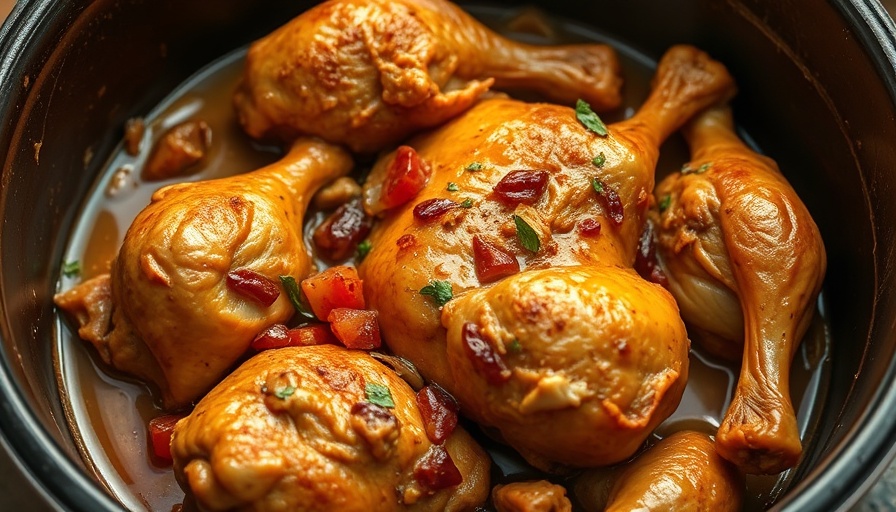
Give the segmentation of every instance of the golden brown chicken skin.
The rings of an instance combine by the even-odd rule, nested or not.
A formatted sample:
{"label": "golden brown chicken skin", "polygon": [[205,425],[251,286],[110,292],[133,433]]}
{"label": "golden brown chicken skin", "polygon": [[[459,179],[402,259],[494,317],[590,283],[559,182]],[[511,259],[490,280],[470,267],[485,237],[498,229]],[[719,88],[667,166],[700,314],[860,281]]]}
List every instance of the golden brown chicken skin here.
{"label": "golden brown chicken skin", "polygon": [[437,126],[469,108],[492,84],[532,89],[564,103],[583,98],[599,109],[612,109],[620,104],[619,64],[612,48],[598,44],[540,47],[513,42],[490,31],[459,8],[446,0],[332,0],[309,10],[250,47],[244,77],[234,99],[242,126],[251,137],[289,140],[299,134],[316,135],[335,143],[342,143],[359,152],[377,152],[422,129]]}
{"label": "golden brown chicken skin", "polygon": [[[447,388],[459,400],[463,412],[484,425],[496,428],[504,439],[538,467],[550,468],[555,464],[586,466],[612,464],[631,456],[655,426],[676,408],[686,381],[688,340],[674,300],[664,289],[640,278],[631,268],[643,224],[661,142],[699,110],[729,97],[735,87],[724,67],[693,47],[671,48],[659,66],[653,92],[634,118],[610,126],[605,138],[586,130],[569,107],[497,99],[485,100],[454,121],[409,143],[433,171],[426,187],[406,205],[388,211],[371,234],[372,250],[359,267],[370,307],[378,309],[385,340],[394,352],[412,361],[426,377]],[[527,202],[510,201],[496,191],[510,173],[518,171],[545,175],[542,194]],[[519,263],[519,270],[494,281],[480,278],[481,251],[473,247],[484,241]],[[430,200],[452,198],[458,205],[434,220],[423,220],[414,210]],[[446,282],[452,292],[443,308],[421,289]],[[524,248],[517,221],[522,220],[540,240],[537,250]],[[385,155],[370,174],[374,178],[395,156]],[[368,192],[377,188],[373,178],[365,186]]]}
{"label": "golden brown chicken skin", "polygon": [[[413,390],[396,374],[364,352],[328,345],[277,349],[259,353],[238,368],[199,402],[193,412],[177,424],[171,444],[175,473],[183,488],[193,495],[202,510],[303,511],[470,511],[487,500],[489,489],[489,458],[464,430],[458,427],[439,445],[429,440]],[[459,483],[439,484],[440,472],[457,472]],[[383,389],[395,406],[382,405],[383,390],[372,399],[371,386]]]}
{"label": "golden brown chicken skin", "polygon": [[742,360],[742,367],[735,394],[718,432],[717,445],[720,453],[749,473],[777,473],[796,464],[801,454],[801,444],[790,396],[789,374],[792,357],[812,318],[825,271],[826,257],[820,234],[807,209],[772,160],[753,152],[736,136],[730,108],[722,107],[705,112],[684,131],[693,155],[685,170],[668,176],[657,188],[657,199],[663,207],[658,220],[659,252],[672,292],[680,305],[683,317],[712,352]]}
{"label": "golden brown chicken skin", "polygon": [[492,492],[493,504],[498,512],[572,512],[572,504],[566,496],[566,491],[564,487],[544,480],[517,482],[496,486]]}
{"label": "golden brown chicken skin", "polygon": [[281,161],[256,171],[231,178],[169,186],[157,191],[129,228],[117,258],[113,261],[111,278],[100,277],[56,297],[56,303],[77,319],[83,335],[96,346],[103,359],[117,369],[157,384],[165,406],[172,409],[190,404],[216,384],[244,353],[255,336],[267,326],[288,320],[295,311],[279,280],[281,275],[300,280],[309,274],[312,263],[301,234],[303,213],[315,189],[351,170],[352,160],[344,150],[316,140],[305,139],[297,141]]}

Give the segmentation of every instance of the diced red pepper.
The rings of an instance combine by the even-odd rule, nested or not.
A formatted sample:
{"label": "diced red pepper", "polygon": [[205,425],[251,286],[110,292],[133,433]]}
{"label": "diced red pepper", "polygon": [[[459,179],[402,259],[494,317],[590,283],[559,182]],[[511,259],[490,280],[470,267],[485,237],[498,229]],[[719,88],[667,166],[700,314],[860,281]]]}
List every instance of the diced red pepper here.
{"label": "diced red pepper", "polygon": [[539,200],[546,190],[549,175],[546,171],[524,170],[516,170],[509,173],[502,178],[494,188],[495,195],[505,203],[514,204],[522,203],[527,204],[533,204]]}
{"label": "diced red pepper", "polygon": [[269,278],[253,270],[246,268],[241,268],[230,271],[227,275],[226,282],[228,288],[246,298],[266,307],[271,306],[277,299],[280,295],[281,291],[279,285]]}
{"label": "diced red pepper", "polygon": [[475,269],[479,280],[483,283],[491,282],[505,276],[514,274],[520,271],[519,263],[514,254],[505,249],[494,244],[476,234],[473,238],[473,249]]}
{"label": "diced red pepper", "polygon": [[375,311],[345,308],[336,308],[331,311],[327,319],[330,324],[330,329],[339,341],[348,348],[353,349],[369,350],[381,347],[381,339],[377,313]]}
{"label": "diced red pepper", "polygon": [[492,385],[499,385],[505,383],[510,377],[510,372],[500,356],[482,335],[477,325],[468,321],[462,328],[462,339],[464,350],[478,372],[484,375],[485,379]]}
{"label": "diced red pepper", "polygon": [[354,267],[342,266],[334,266],[303,280],[301,284],[301,288],[313,312],[318,319],[326,321],[331,311],[336,308],[364,309],[366,307],[363,294],[363,283]]}
{"label": "diced red pepper", "polygon": [[418,203],[414,208],[413,213],[415,218],[425,222],[434,220],[453,209],[459,207],[459,204],[449,199],[441,198],[434,198]]}
{"label": "diced red pepper", "polygon": [[616,190],[603,182],[595,178],[594,180],[601,190],[597,193],[602,203],[608,217],[615,226],[619,226],[624,219],[624,207]]}
{"label": "diced red pepper", "polygon": [[372,219],[366,215],[361,205],[360,199],[355,199],[337,208],[315,231],[312,238],[318,253],[324,258],[333,262],[346,260],[354,254],[358,244],[368,235],[372,227]]}
{"label": "diced red pepper", "polygon": [[586,218],[579,222],[578,227],[579,232],[584,236],[589,237],[594,237],[600,234],[601,230],[601,225],[599,221],[595,219],[591,218]]}
{"label": "diced red pepper", "polygon": [[459,485],[463,481],[463,477],[447,451],[442,445],[431,445],[427,452],[416,464],[414,470],[414,477],[420,484],[429,489],[435,491]]}
{"label": "diced red pepper", "polygon": [[411,146],[399,146],[392,160],[388,165],[385,178],[383,182],[377,210],[387,210],[401,205],[407,202],[419,193],[424,188],[432,173],[430,166],[422,159]]}
{"label": "diced red pepper", "polygon": [[282,324],[275,324],[258,334],[251,344],[251,348],[257,351],[280,348],[291,346],[305,346],[327,344],[336,344],[338,340],[334,336],[327,325],[321,324],[309,325],[290,329]]}
{"label": "diced red pepper", "polygon": [[177,422],[186,416],[182,414],[169,414],[150,419],[148,426],[148,431],[153,454],[163,462],[170,463],[173,458],[170,449],[171,438]]}
{"label": "diced red pepper", "polygon": [[655,227],[652,221],[648,220],[639,240],[639,244],[634,265],[635,270],[645,279],[649,281],[668,288],[668,280],[659,263],[656,253]]}
{"label": "diced red pepper", "polygon": [[433,443],[442,444],[455,429],[458,421],[458,404],[447,392],[435,385],[430,385],[422,388],[416,395],[416,401],[421,414],[428,439]]}

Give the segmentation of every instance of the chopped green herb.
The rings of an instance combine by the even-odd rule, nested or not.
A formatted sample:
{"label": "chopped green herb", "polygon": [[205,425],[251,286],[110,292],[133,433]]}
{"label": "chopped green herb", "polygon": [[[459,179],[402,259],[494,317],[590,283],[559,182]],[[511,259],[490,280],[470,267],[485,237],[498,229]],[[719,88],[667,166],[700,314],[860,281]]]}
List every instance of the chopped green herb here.
{"label": "chopped green herb", "polygon": [[301,315],[308,318],[313,319],[315,318],[314,314],[305,306],[302,300],[302,291],[294,278],[290,276],[278,276],[295,310]]}
{"label": "chopped green herb", "polygon": [[604,194],[604,186],[602,182],[598,179],[593,177],[591,180],[591,184],[593,189],[594,189],[597,194],[602,195]]}
{"label": "chopped green herb", "polygon": [[535,231],[523,218],[517,215],[513,215],[513,219],[515,224],[518,238],[522,246],[533,253],[537,253],[540,248],[540,240],[537,233]]}
{"label": "chopped green herb", "polygon": [[507,346],[507,350],[512,353],[519,353],[522,351],[522,347],[518,339],[514,338]]}
{"label": "chopped green herb", "polygon": [[368,402],[384,407],[390,408],[394,408],[395,406],[394,400],[388,387],[384,385],[375,383],[367,383],[365,387],[365,393]]}
{"label": "chopped green herb", "polygon": [[598,135],[604,137],[608,135],[608,129],[596,113],[594,113],[589,104],[580,98],[576,104],[575,110],[578,121],[584,125],[588,129]]}
{"label": "chopped green herb", "polygon": [[692,174],[701,174],[709,170],[712,166],[712,162],[708,162],[701,165],[696,169],[692,167],[687,163],[682,166],[681,173],[683,175]]}
{"label": "chopped green herb", "polygon": [[288,385],[286,387],[278,389],[274,392],[274,396],[282,400],[294,394],[296,388],[292,386]]}
{"label": "chopped green herb", "polygon": [[419,292],[421,295],[430,296],[439,307],[443,306],[454,297],[451,283],[447,281],[431,280],[428,285],[422,288]]}
{"label": "chopped green herb", "polygon": [[671,203],[671,196],[670,194],[666,194],[660,200],[658,205],[660,213],[661,213],[668,209]]}
{"label": "chopped green herb", "polygon": [[471,163],[465,167],[465,170],[469,172],[476,172],[481,170],[483,165],[479,162],[473,162]]}
{"label": "chopped green herb", "polygon": [[592,162],[595,166],[599,167],[603,167],[606,161],[605,153],[601,152],[597,155],[597,156],[593,158]]}
{"label": "chopped green herb", "polygon": [[364,240],[358,244],[356,251],[358,261],[363,260],[369,253],[372,248],[372,243],[368,240]]}
{"label": "chopped green herb", "polygon": [[76,260],[74,261],[69,261],[63,262],[62,268],[61,270],[64,277],[70,278],[79,276],[81,272],[80,262]]}
{"label": "chopped green herb", "polygon": [[697,172],[698,174],[703,173],[710,169],[712,165],[712,162],[708,162],[703,164],[698,168]]}
{"label": "chopped green herb", "polygon": [[460,190],[457,184],[453,182],[449,182],[447,186],[447,190],[453,192]]}
{"label": "chopped green herb", "polygon": [[471,208],[473,204],[473,200],[468,198],[461,202],[459,206],[462,208]]}

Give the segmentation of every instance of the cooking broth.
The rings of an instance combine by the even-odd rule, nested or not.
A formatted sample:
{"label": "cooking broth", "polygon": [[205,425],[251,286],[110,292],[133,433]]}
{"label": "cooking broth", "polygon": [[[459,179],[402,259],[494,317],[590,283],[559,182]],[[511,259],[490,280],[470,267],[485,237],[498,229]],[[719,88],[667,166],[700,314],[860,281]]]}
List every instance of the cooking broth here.
{"label": "cooking broth", "polygon": [[[88,197],[74,229],[66,254],[66,260],[81,262],[81,280],[106,272],[132,219],[149,202],[152,192],[169,183],[221,177],[254,170],[278,159],[278,150],[253,143],[241,132],[231,105],[231,95],[241,72],[245,48],[219,59],[184,83],[144,119],[146,124],[139,155],[129,155],[122,146],[112,155]],[[104,367],[90,348],[73,334],[60,317],[56,344],[58,379],[72,432],[79,443],[85,462],[128,509],[170,510],[185,498],[170,469],[152,458],[146,426],[150,419],[162,413],[148,388]],[[606,42],[618,49],[625,79],[623,108],[601,117],[610,122],[630,116],[646,96],[655,62],[627,46],[577,24],[548,21],[538,13],[479,8],[472,13],[500,32],[534,43]],[[651,441],[685,428],[714,434],[732,395],[739,369],[731,364],[711,358],[694,345],[691,356],[689,382],[678,410],[657,430]],[[139,175],[154,140],[170,127],[187,120],[204,120],[211,127],[213,142],[199,172],[178,180],[144,183]],[[817,423],[826,386],[829,337],[823,315],[817,316],[793,362],[791,378],[792,397],[806,450],[813,441],[811,426]],[[772,477],[749,477],[744,510],[764,510],[788,486],[790,471]],[[496,479],[544,478],[507,448],[480,437],[494,458]],[[657,172],[659,178],[688,160],[687,146],[677,135],[664,144]],[[323,220],[323,214],[308,214],[306,233]],[[63,277],[60,288],[70,288],[76,281]]]}

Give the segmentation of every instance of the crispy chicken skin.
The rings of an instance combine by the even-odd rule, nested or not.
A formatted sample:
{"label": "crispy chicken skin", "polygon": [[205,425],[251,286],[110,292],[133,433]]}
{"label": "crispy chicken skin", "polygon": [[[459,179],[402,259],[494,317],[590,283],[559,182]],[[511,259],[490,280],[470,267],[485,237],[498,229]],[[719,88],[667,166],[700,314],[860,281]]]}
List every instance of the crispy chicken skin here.
{"label": "crispy chicken skin", "polygon": [[[117,369],[157,384],[165,406],[172,409],[190,404],[217,383],[247,349],[254,336],[269,325],[288,320],[295,310],[284,292],[269,306],[263,306],[227,286],[229,272],[245,268],[263,276],[279,287],[279,275],[303,279],[311,270],[312,260],[303,243],[301,228],[305,209],[316,189],[349,171],[353,164],[347,152],[334,146],[307,138],[297,141],[282,160],[259,170],[232,178],[167,186],[154,193],[150,205],[140,212],[126,234],[108,281],[98,278],[57,296],[55,303],[75,317],[90,342],[94,344],[105,361]],[[112,301],[104,306],[96,301]],[[104,330],[97,322],[108,324]]]}
{"label": "crispy chicken skin", "polygon": [[496,486],[492,492],[493,503],[498,512],[572,512],[572,504],[566,496],[566,491],[564,487],[549,482],[544,480],[536,481],[515,482],[509,484]]}
{"label": "crispy chicken skin", "polygon": [[[472,510],[486,500],[489,490],[489,458],[464,430],[458,428],[438,447],[429,442],[413,391],[398,375],[366,353],[329,345],[277,349],[259,353],[238,368],[199,402],[193,412],[177,424],[171,444],[175,473],[183,488],[194,495],[202,510],[380,511]],[[463,477],[461,484],[433,491],[417,481],[414,470],[434,447],[446,450]],[[395,405],[394,409],[368,403],[365,389],[370,383],[387,386]]]}
{"label": "crispy chicken skin", "polygon": [[424,128],[436,127],[470,107],[492,84],[533,89],[564,103],[584,98],[599,110],[619,106],[621,82],[616,54],[609,46],[594,44],[540,47],[513,42],[492,32],[450,2],[442,0],[331,0],[311,9],[250,47],[243,79],[234,99],[241,124],[251,137],[289,140],[299,134],[315,135],[363,153],[377,152]]}
{"label": "crispy chicken skin", "polygon": [[[383,337],[393,351],[415,363],[423,375],[448,389],[460,401],[462,412],[499,433],[537,467],[549,469],[555,465],[588,466],[610,464],[629,458],[655,426],[675,409],[686,382],[688,339],[673,298],[664,289],[640,278],[631,268],[645,219],[660,143],[698,111],[733,95],[734,84],[724,67],[693,47],[672,47],[660,64],[651,95],[633,118],[610,126],[606,138],[587,131],[568,107],[500,99],[484,100],[456,120],[409,143],[433,169],[433,176],[418,196],[402,207],[387,211],[371,235],[372,250],[359,267],[370,307],[379,310]],[[473,236],[486,237],[521,261],[522,271],[486,287],[476,275]],[[493,188],[512,170],[542,170],[549,174],[545,192],[534,204],[509,205],[496,199]],[[424,200],[447,197],[470,200],[471,208],[455,208],[433,223],[416,219],[412,210]],[[541,246],[536,254],[521,247],[511,215],[520,215],[539,235]],[[429,297],[418,293],[433,280],[450,281],[454,297],[441,310]],[[623,214],[618,223],[610,219],[615,213],[592,187],[594,177],[618,195]],[[580,228],[600,222],[600,233]],[[606,160],[598,167],[591,161],[601,153]],[[481,165],[475,172],[465,170],[473,160]],[[376,165],[386,165],[392,155],[385,155]],[[476,349],[471,344],[471,333],[480,339]],[[448,183],[455,183],[457,192],[448,192]]]}
{"label": "crispy chicken skin", "polygon": [[658,220],[659,255],[684,318],[711,350],[726,357],[742,358],[742,367],[735,395],[718,431],[717,446],[720,453],[749,473],[777,473],[796,464],[801,454],[801,444],[790,396],[789,374],[792,357],[812,318],[826,267],[826,256],[820,233],[806,208],[773,161],[754,152],[735,135],[730,108],[722,107],[707,111],[684,130],[693,155],[688,170],[670,175],[657,188],[657,197],[668,204]]}

